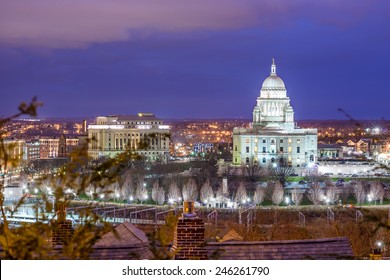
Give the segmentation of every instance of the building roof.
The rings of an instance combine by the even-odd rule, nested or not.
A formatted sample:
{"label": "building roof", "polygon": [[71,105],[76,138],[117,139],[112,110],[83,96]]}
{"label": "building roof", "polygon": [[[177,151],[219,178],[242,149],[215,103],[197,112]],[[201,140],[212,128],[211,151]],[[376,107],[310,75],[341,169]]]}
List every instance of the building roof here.
{"label": "building roof", "polygon": [[[311,259],[350,259],[354,257],[351,245],[348,238],[335,238],[296,240],[270,241],[236,241],[214,242],[206,242],[206,248],[209,259],[254,260],[288,260]],[[98,241],[94,247],[94,251],[90,257],[93,259],[152,259],[153,255],[149,248],[149,242],[144,232],[127,222],[126,222],[115,228],[115,232],[110,232],[105,235]]]}
{"label": "building roof", "polygon": [[354,256],[351,245],[348,238],[329,238],[321,239],[299,240],[271,241],[257,242],[236,242],[232,241],[224,242],[211,242],[207,243],[206,248],[208,252],[209,259],[212,258],[227,260],[291,260],[314,259],[321,260],[348,259],[352,259]]}
{"label": "building roof", "polygon": [[116,227],[113,231],[109,232],[102,237],[94,246],[94,250],[89,258],[94,259],[149,259],[153,258],[153,255],[149,248],[149,241],[145,233],[141,230],[136,227],[132,224],[128,222],[124,222]]}

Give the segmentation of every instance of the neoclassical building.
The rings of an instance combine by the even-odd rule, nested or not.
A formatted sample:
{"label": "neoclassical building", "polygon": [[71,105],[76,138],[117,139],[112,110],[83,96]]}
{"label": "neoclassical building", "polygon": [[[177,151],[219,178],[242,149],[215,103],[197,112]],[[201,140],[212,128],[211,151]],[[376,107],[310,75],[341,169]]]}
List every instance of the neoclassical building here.
{"label": "neoclassical building", "polygon": [[273,59],[270,74],[263,83],[253,111],[253,121],[249,128],[234,128],[233,133],[233,165],[250,164],[259,164],[268,165],[276,162],[283,157],[292,167],[301,167],[316,161],[317,151],[317,129],[304,129],[297,127],[294,121],[294,111],[290,103],[290,99],[287,95],[287,91],[283,80],[277,75],[275,63]]}
{"label": "neoclassical building", "polygon": [[102,116],[96,118],[96,124],[88,125],[88,138],[91,139],[88,149],[88,154],[93,158],[98,158],[104,156],[113,157],[127,149],[129,149],[143,156],[147,159],[152,161],[161,160],[167,160],[169,155],[170,133],[170,129],[169,125],[164,125],[161,119],[158,119],[153,113],[140,113],[136,115],[124,115]]}

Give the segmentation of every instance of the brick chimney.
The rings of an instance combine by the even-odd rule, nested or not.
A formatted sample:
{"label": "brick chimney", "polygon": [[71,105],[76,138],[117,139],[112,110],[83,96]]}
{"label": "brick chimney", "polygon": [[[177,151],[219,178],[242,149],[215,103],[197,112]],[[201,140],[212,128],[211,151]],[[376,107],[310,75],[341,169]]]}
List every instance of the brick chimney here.
{"label": "brick chimney", "polygon": [[195,209],[193,201],[184,201],[183,206],[183,212],[182,217],[179,218],[174,236],[174,241],[171,250],[175,255],[175,259],[180,260],[207,260],[207,252],[205,248],[204,233],[205,229],[203,220],[196,216]]}
{"label": "brick chimney", "polygon": [[53,221],[52,224],[52,239],[51,241],[53,246],[59,246],[63,245],[68,241],[71,239],[73,232],[72,221],[68,220],[66,220],[66,213],[65,202],[63,201],[58,201],[57,204],[58,208],[57,215],[57,220]]}

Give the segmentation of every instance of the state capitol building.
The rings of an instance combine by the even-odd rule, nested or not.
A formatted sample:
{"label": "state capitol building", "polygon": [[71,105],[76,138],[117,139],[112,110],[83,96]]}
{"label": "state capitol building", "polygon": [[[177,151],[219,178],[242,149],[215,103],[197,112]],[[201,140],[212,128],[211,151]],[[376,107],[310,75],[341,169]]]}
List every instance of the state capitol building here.
{"label": "state capitol building", "polygon": [[260,91],[260,95],[257,99],[256,105],[253,110],[253,121],[250,128],[234,128],[233,133],[233,165],[252,164],[260,164],[267,165],[277,163],[282,157],[290,165],[294,167],[302,167],[308,164],[316,162],[317,148],[317,129],[304,129],[297,127],[294,121],[294,111],[290,103],[290,99],[287,95],[287,91],[283,80],[277,75],[275,63],[273,59],[270,74],[264,81]]}

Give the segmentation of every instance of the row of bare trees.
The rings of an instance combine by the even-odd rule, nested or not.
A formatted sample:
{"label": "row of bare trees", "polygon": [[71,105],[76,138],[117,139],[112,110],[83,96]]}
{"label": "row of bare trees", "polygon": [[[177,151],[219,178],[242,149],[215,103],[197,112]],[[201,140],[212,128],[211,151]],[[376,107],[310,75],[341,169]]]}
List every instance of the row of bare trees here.
{"label": "row of bare trees", "polygon": [[[236,187],[231,187],[231,193],[223,193],[222,185],[215,191],[208,179],[202,186],[198,186],[195,179],[190,178],[185,181],[181,181],[173,178],[169,181],[165,181],[162,185],[158,179],[154,181],[151,191],[151,197],[157,204],[161,205],[167,202],[171,203],[183,200],[199,200],[204,203],[214,199],[219,199],[224,196],[231,198],[231,200],[240,204],[250,201],[256,204],[261,204],[267,199],[275,205],[280,205],[286,199],[288,204],[300,205],[305,198],[315,205],[328,204],[334,204],[338,202],[340,198],[347,199],[349,195],[353,195],[358,205],[367,202],[378,203],[382,204],[384,199],[385,191],[381,183],[378,181],[367,182],[363,181],[352,181],[343,187],[336,187],[332,181],[328,181],[321,183],[317,180],[308,183],[308,189],[300,188],[290,190],[286,192],[282,184],[279,180],[269,181],[266,187],[263,186],[251,187],[252,192],[248,195],[248,190],[244,182],[239,182]],[[135,200],[144,201],[149,198],[144,176],[133,175],[130,171],[126,171],[119,179],[104,188],[105,192],[116,198],[127,199],[131,198]],[[89,192],[99,193],[99,188],[90,185]]]}

